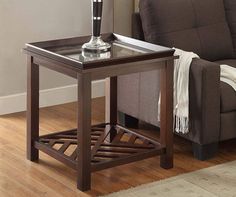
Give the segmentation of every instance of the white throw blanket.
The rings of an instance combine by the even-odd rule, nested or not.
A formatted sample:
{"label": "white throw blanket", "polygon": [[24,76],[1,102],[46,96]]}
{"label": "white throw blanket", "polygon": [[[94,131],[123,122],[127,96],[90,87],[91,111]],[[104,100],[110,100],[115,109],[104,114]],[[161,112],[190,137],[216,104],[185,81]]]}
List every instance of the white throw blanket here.
{"label": "white throw blanket", "polygon": [[[193,58],[198,58],[200,57],[196,54],[192,52],[188,52],[178,49],[173,48],[175,49],[175,51],[174,55],[178,55],[179,59],[175,60],[174,65],[174,94],[173,92],[174,100],[174,106],[175,126],[175,130],[177,133],[181,133],[185,134],[189,132],[189,72],[191,63]],[[220,65],[221,69],[220,80],[228,84],[233,87],[236,92],[236,68],[231,67],[226,65]],[[160,120],[160,98],[162,97],[159,97],[158,110],[158,120]]]}
{"label": "white throw blanket", "polygon": [[228,84],[236,91],[236,68],[226,65],[222,65],[221,64],[220,69],[221,67],[220,80]]}
{"label": "white throw blanket", "polygon": [[198,58],[200,57],[196,54],[192,52],[187,52],[179,49],[175,49],[175,51],[174,55],[180,56],[178,60],[177,58],[174,63],[174,94],[173,92],[174,100],[174,104],[175,126],[175,131],[179,133],[186,133],[190,130],[188,130],[189,126],[189,72],[191,63],[193,58]]}

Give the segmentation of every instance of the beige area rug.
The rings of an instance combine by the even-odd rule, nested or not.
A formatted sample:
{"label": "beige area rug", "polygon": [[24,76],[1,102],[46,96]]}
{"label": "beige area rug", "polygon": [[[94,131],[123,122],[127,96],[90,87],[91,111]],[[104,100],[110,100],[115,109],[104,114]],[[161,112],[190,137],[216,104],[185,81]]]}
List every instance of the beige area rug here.
{"label": "beige area rug", "polygon": [[143,185],[133,188],[119,192],[108,195],[105,197],[236,197],[236,161],[231,162],[215,166],[192,172],[167,179]]}

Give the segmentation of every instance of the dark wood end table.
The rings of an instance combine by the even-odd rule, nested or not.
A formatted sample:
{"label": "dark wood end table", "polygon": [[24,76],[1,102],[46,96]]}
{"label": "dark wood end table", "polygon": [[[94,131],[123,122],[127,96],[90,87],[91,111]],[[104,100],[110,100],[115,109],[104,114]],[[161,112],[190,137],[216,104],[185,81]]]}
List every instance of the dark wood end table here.
{"label": "dark wood end table", "polygon": [[[27,159],[33,161],[37,161],[39,157],[39,150],[62,162],[76,170],[78,178],[77,185],[78,189],[85,191],[90,189],[91,185],[91,173],[95,171],[140,160],[158,155],[161,155],[161,167],[168,169],[173,167],[173,62],[176,57],[173,56],[174,50],[168,48],[155,45],[115,34],[104,34],[102,38],[113,46],[111,52],[99,55],[84,54],[81,50],[81,45],[89,40],[91,36],[49,41],[27,44],[24,50],[27,54],[28,60],[27,114]],[[161,123],[160,140],[156,141],[148,137],[142,135],[123,127],[117,123],[117,76],[121,75],[149,71],[161,68]],[[42,136],[39,136],[39,66],[43,66],[55,71],[59,72],[77,79],[78,83],[78,99],[79,103],[78,112],[78,128],[71,130],[59,132]],[[109,102],[106,103],[107,111],[106,117],[108,117],[105,123],[93,126],[91,126],[91,81],[105,78],[109,79],[107,99]],[[71,145],[76,147],[69,155],[64,153]],[[54,148],[55,143],[61,145],[59,149]]]}

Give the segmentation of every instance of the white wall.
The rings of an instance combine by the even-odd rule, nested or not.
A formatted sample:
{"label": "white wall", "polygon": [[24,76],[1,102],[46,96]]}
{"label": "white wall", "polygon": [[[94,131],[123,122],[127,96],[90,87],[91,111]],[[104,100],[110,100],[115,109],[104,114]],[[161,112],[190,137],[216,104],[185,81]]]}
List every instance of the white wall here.
{"label": "white wall", "polygon": [[135,12],[138,12],[139,10],[139,0],[135,0],[135,5],[134,6]]}
{"label": "white wall", "polygon": [[134,8],[134,0],[114,0],[114,31],[117,33],[128,36],[131,36],[131,31],[132,23],[131,19]]}
{"label": "white wall", "polygon": [[[90,16],[91,18],[90,0],[11,0],[0,0],[0,107],[5,105],[6,100],[3,101],[3,99],[12,95],[21,94],[25,94],[26,90],[26,56],[21,51],[25,43],[43,40],[56,39],[90,34],[91,30]],[[57,87],[70,85],[75,83],[75,81],[67,77],[41,68],[40,88],[45,90]],[[113,0],[104,0],[104,7],[103,32],[111,32],[113,28]]]}

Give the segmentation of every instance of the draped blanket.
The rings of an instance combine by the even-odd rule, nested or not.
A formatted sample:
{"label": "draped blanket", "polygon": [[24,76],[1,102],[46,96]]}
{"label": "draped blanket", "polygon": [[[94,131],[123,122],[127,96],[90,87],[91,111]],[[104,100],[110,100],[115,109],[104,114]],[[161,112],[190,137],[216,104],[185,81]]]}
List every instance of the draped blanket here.
{"label": "draped blanket", "polygon": [[[188,52],[178,49],[174,48],[175,50],[174,56],[175,55],[179,56],[179,59],[175,60],[174,65],[174,94],[173,92],[174,100],[174,104],[175,130],[177,133],[181,133],[185,134],[189,132],[189,74],[190,66],[192,62],[193,58],[198,58],[200,57],[196,54],[192,52]],[[221,66],[220,80],[228,84],[233,87],[236,92],[236,68],[226,65],[221,65],[220,68]],[[160,122],[160,98],[162,97],[159,97],[158,110],[158,119]]]}
{"label": "draped blanket", "polygon": [[180,59],[176,59],[174,65],[174,94],[173,92],[174,100],[174,104],[175,126],[175,131],[178,133],[188,133],[189,129],[189,76],[189,72],[191,63],[193,58],[198,58],[200,57],[196,54],[192,52],[187,52],[179,49],[175,49],[175,54],[173,55],[178,55]]}
{"label": "draped blanket", "polygon": [[220,67],[221,69],[220,80],[228,84],[236,91],[236,68],[226,65],[221,65]]}

